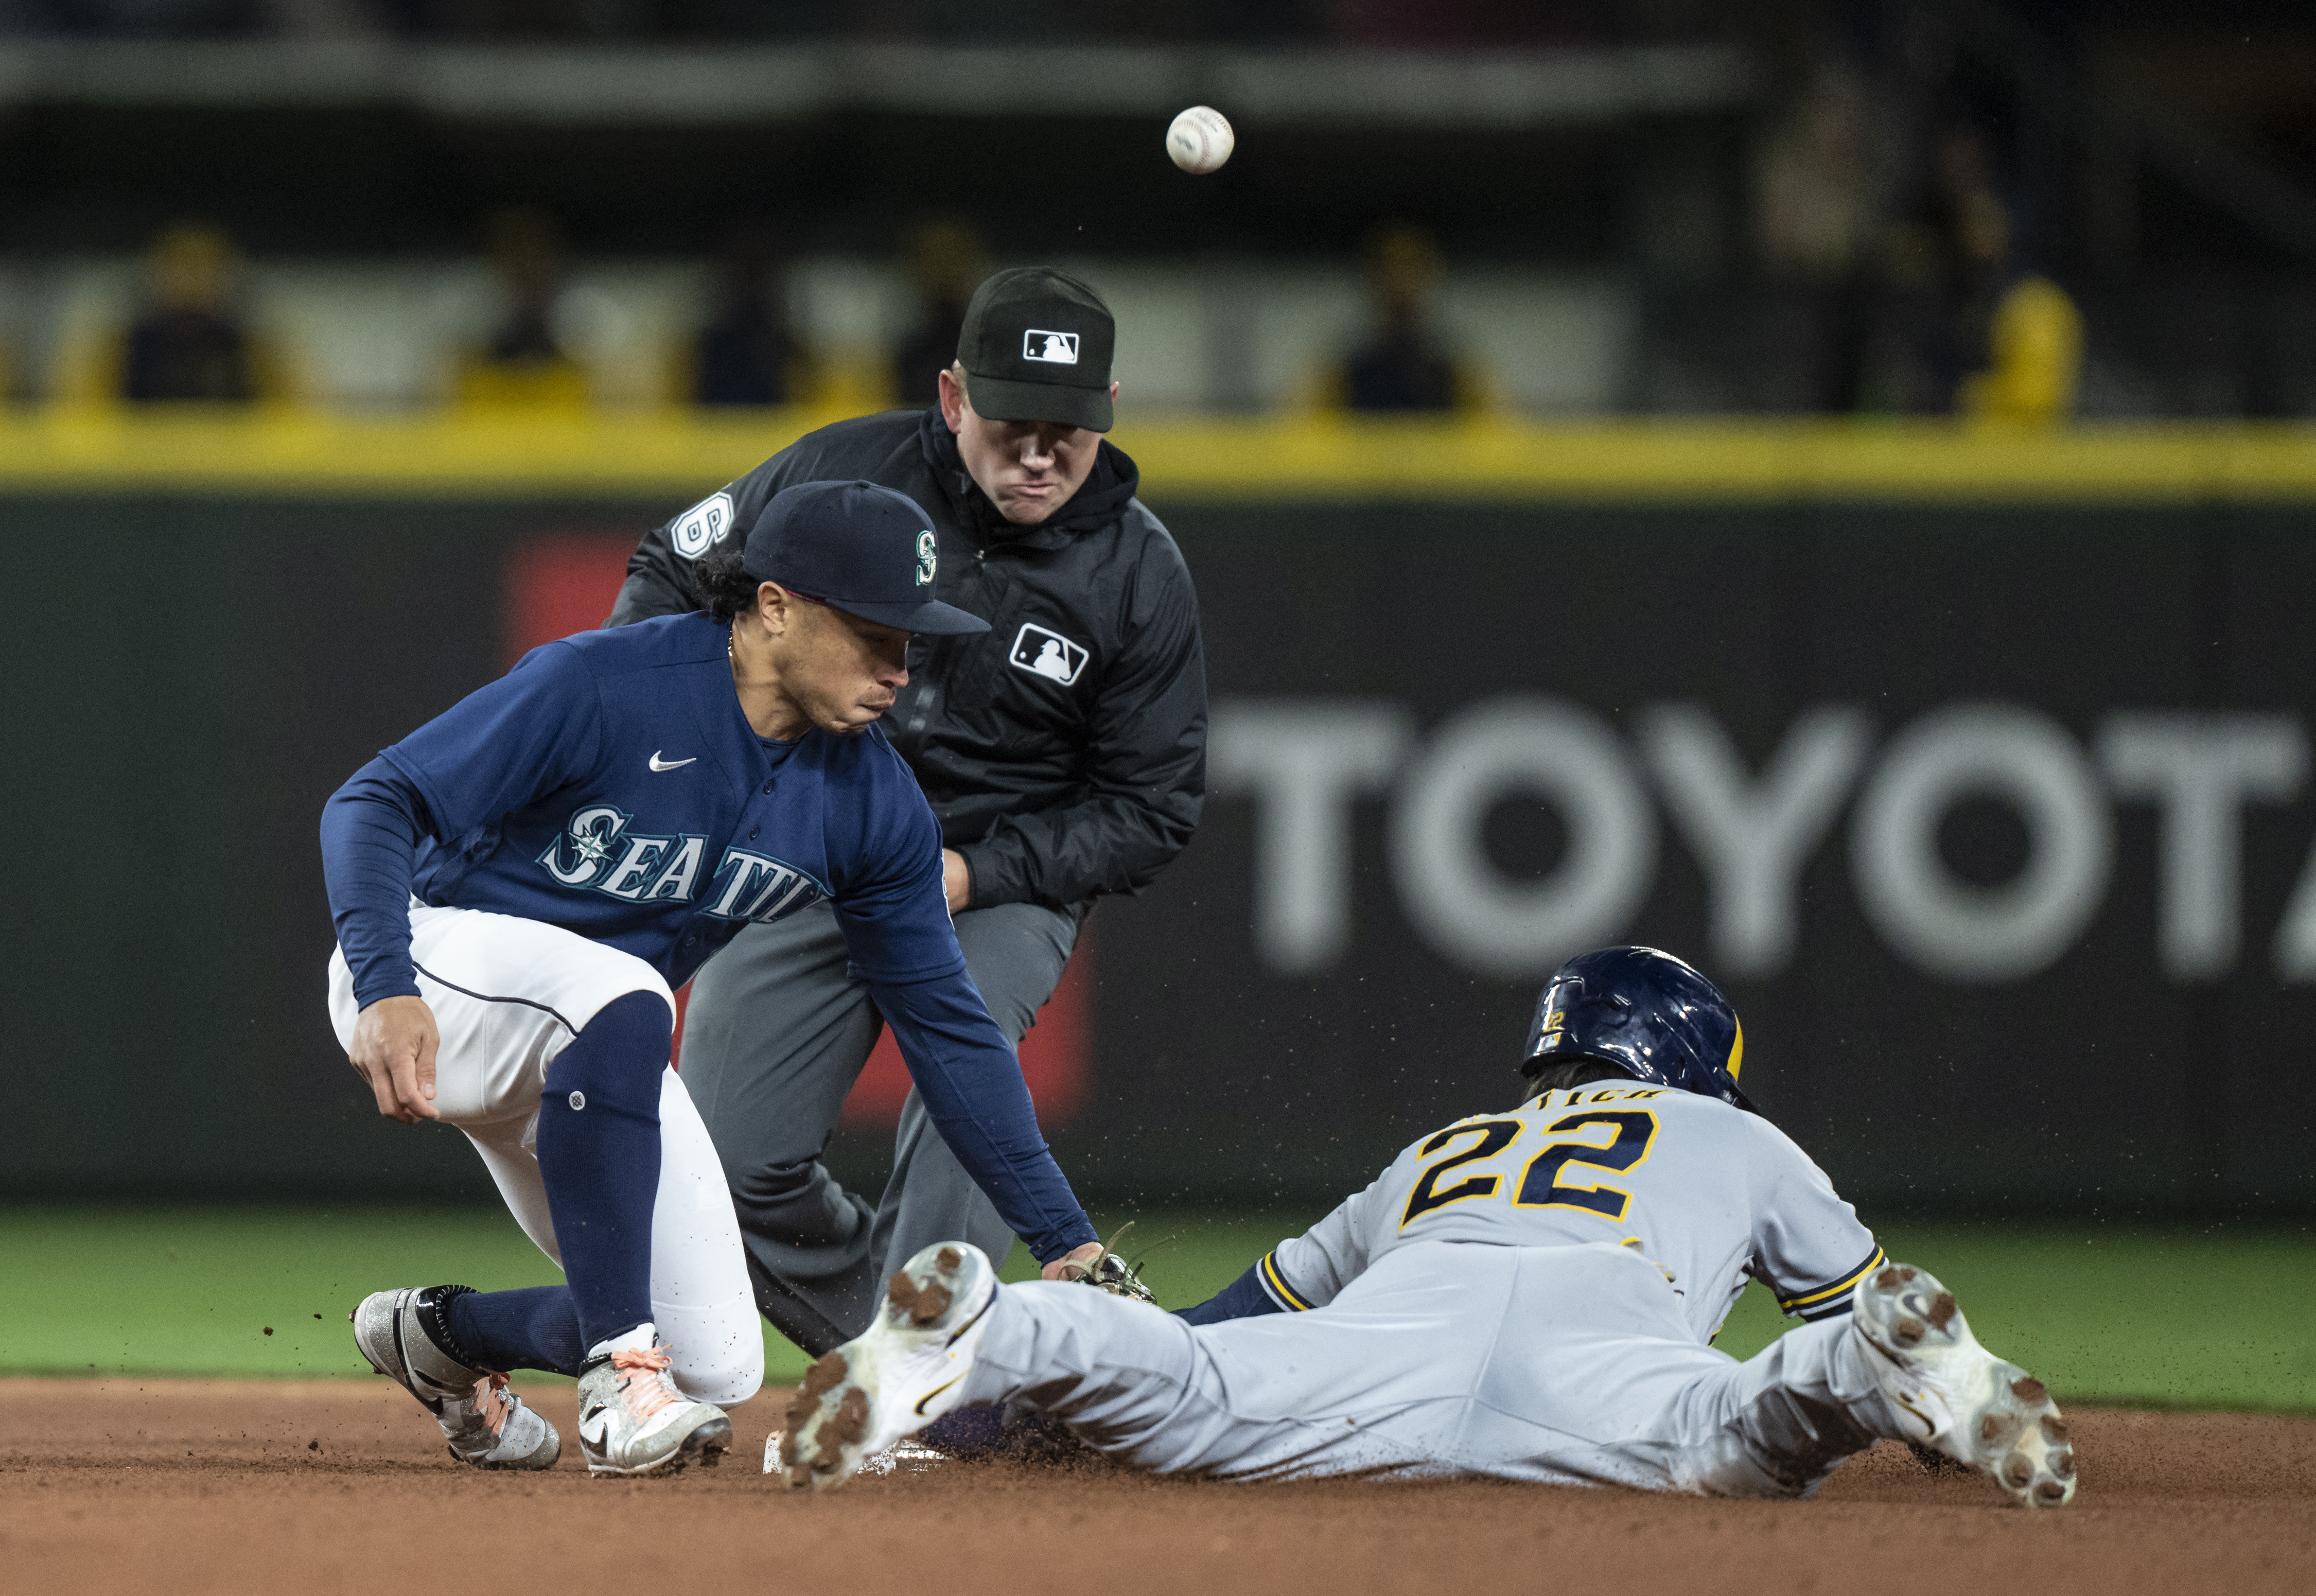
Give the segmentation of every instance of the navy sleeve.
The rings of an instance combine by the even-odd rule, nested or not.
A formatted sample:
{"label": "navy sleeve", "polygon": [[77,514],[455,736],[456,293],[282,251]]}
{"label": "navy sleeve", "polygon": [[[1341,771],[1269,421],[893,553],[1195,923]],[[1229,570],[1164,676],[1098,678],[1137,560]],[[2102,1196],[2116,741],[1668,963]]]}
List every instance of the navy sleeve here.
{"label": "navy sleeve", "polygon": [[356,1001],[361,1008],[387,996],[418,994],[410,952],[408,908],[416,845],[433,830],[423,798],[407,778],[383,758],[374,759],[348,780],[325,805],[320,827],[325,874],[338,942],[351,967]]}
{"label": "navy sleeve", "polygon": [[1019,1063],[961,964],[954,974],[904,985],[869,979],[871,993],[892,1030],[930,1118],[959,1162],[1040,1262],[1047,1262],[1099,1238],[1043,1138]]}
{"label": "navy sleeve", "polygon": [[965,970],[946,899],[940,826],[914,777],[895,753],[881,742],[867,751],[855,784],[829,796],[839,810],[832,817],[830,872],[834,905],[854,975],[866,981],[906,984]]}
{"label": "navy sleeve", "polygon": [[1211,1324],[1236,1319],[1287,1311],[1266,1289],[1261,1278],[1262,1262],[1259,1262],[1222,1291],[1201,1304],[1177,1311],[1175,1316],[1195,1325]]}

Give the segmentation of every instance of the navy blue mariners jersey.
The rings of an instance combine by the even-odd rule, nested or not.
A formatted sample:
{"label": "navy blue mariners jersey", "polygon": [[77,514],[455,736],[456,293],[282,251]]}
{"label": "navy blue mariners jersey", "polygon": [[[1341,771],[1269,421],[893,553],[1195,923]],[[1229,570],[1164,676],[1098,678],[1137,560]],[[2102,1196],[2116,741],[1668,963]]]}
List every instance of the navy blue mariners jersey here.
{"label": "navy blue mariners jersey", "polygon": [[877,727],[848,736],[814,729],[792,745],[767,746],[744,718],[731,679],[726,628],[694,612],[575,637],[534,649],[512,670],[382,753],[424,797],[434,834],[419,854],[411,890],[423,903],[503,913],[557,925],[643,958],[678,986],[746,923],[774,921],[833,898],[860,975],[872,982],[918,982],[964,968],[945,904],[938,825],[913,777]]}

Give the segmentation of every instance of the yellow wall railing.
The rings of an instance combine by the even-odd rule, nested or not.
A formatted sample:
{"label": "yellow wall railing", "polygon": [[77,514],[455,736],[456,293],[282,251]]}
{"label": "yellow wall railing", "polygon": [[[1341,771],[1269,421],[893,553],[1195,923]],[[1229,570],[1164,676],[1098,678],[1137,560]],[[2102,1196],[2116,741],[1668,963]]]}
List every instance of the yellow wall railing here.
{"label": "yellow wall railing", "polygon": [[[1613,502],[2236,503],[2316,501],[2316,426],[2289,424],[2099,424],[2049,431],[1951,424],[1755,420],[1397,421],[1341,418],[1132,420],[1112,435],[1140,464],[1152,502],[1366,499]],[[348,496],[500,495],[681,499],[726,481],[835,413],[797,409],[753,413],[436,414],[369,418],[283,408],[218,414],[61,407],[0,413],[0,493],[259,493]]]}

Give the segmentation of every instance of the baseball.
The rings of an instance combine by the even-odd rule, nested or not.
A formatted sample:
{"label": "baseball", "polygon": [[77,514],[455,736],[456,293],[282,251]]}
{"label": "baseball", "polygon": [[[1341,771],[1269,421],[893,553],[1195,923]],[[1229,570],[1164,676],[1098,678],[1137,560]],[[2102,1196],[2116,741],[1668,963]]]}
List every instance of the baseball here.
{"label": "baseball", "polygon": [[1216,171],[1229,159],[1234,147],[1234,136],[1230,123],[1220,112],[1203,105],[1184,110],[1171,121],[1166,138],[1166,148],[1174,164],[1189,174],[1203,174]]}

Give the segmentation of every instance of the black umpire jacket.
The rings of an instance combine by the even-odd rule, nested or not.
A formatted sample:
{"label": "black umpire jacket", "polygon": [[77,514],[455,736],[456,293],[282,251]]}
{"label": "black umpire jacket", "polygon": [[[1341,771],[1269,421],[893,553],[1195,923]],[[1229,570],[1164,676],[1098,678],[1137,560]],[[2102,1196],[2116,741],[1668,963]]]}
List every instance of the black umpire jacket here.
{"label": "black umpire jacket", "polygon": [[1139,892],[1190,839],[1204,801],[1207,705],[1198,604],[1187,567],[1165,527],[1133,496],[1139,475],[1131,459],[1105,441],[1080,492],[1037,527],[1007,523],[970,477],[938,407],[847,420],[806,434],[727,487],[646,535],[633,557],[610,625],[700,608],[689,579],[690,563],[730,537],[744,537],[776,491],[801,481],[866,479],[906,494],[929,513],[938,538],[937,596],[992,623],[983,635],[913,638],[908,656],[910,681],[883,722],[971,874],[970,907],[1026,901],[1070,909],[1100,894]]}

